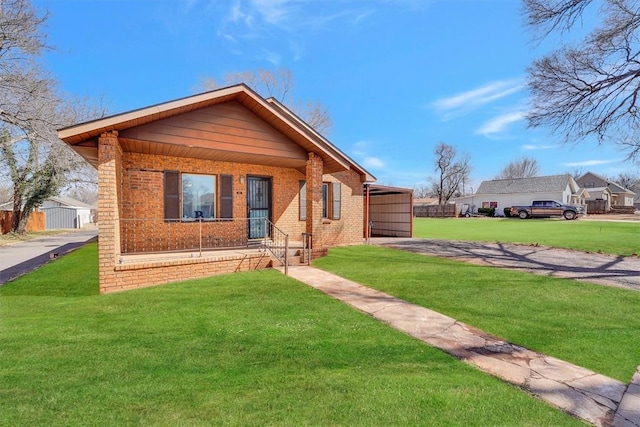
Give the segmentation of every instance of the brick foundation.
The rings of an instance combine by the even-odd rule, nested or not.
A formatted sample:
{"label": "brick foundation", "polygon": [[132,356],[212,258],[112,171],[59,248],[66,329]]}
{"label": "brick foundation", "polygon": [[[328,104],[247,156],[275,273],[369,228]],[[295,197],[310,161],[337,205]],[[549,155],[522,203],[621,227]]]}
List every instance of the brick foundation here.
{"label": "brick foundation", "polygon": [[167,260],[148,261],[129,264],[128,263],[118,264],[113,268],[112,280],[105,284],[101,283],[101,293],[108,293],[151,286],[179,281],[209,277],[214,275],[245,271],[249,271],[271,267],[273,262],[271,258],[263,253],[254,253],[218,258],[214,255],[202,258],[190,258]]}

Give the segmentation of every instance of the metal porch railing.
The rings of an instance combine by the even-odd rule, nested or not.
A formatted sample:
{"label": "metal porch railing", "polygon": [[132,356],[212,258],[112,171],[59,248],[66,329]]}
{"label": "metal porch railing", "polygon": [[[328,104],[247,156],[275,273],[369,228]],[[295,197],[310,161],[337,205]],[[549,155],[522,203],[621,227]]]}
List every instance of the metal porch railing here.
{"label": "metal porch railing", "polygon": [[266,218],[201,219],[189,220],[177,219],[122,218],[118,219],[120,236],[120,250],[123,255],[136,254],[169,253],[190,253],[194,256],[202,256],[203,251],[255,248],[270,252],[273,256],[284,265],[286,275],[288,271],[288,252],[289,246],[288,235],[281,230]]}
{"label": "metal porch railing", "polygon": [[289,240],[289,236],[281,230],[267,218],[264,218],[265,230],[265,236],[263,240],[263,247],[270,252],[276,259],[282,263],[284,267],[285,275],[288,275],[288,270]]}
{"label": "metal porch railing", "polygon": [[164,252],[200,252],[206,250],[225,249],[249,247],[251,242],[248,237],[248,230],[252,222],[263,221],[263,218],[255,219],[242,218],[226,219],[205,219],[189,220],[175,219],[119,218],[119,225],[121,253],[126,254],[155,253]]}

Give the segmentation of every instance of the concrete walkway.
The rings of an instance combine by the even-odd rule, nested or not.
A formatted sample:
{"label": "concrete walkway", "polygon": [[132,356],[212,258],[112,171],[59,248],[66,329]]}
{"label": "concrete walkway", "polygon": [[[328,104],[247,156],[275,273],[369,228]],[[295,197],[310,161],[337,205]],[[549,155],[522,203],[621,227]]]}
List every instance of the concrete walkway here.
{"label": "concrete walkway", "polygon": [[441,314],[396,298],[324,271],[308,266],[288,267],[290,276],[350,305],[363,312],[413,337],[442,350],[488,373],[527,390],[542,400],[596,426],[640,427],[640,366],[629,385],[574,365],[512,344]]}
{"label": "concrete walkway", "polygon": [[97,229],[89,229],[85,230],[79,230],[25,241],[5,246],[0,246],[0,286],[5,283],[33,270],[55,258],[83,245],[97,236]]}

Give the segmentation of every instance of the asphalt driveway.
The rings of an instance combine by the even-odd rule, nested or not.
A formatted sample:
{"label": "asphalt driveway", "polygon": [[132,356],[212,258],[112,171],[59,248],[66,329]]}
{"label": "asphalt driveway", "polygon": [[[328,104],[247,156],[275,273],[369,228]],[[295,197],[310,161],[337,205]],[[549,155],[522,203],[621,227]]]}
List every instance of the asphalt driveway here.
{"label": "asphalt driveway", "polygon": [[538,246],[531,246],[502,243],[490,243],[409,238],[375,238],[370,241],[375,244],[427,255],[453,259],[478,264],[524,271],[531,273],[556,277],[575,279],[610,286],[632,289],[640,291],[640,259],[634,256],[630,257],[591,253]]}
{"label": "asphalt driveway", "polygon": [[9,281],[39,267],[47,262],[76,248],[97,237],[97,229],[88,229],[86,230],[78,230],[69,232],[35,239],[0,247],[0,286]]}

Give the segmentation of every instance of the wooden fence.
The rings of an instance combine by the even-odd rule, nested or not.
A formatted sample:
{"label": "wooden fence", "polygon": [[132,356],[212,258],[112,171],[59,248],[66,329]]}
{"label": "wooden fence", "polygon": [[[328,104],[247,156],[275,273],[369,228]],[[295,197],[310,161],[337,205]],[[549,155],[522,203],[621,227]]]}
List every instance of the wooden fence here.
{"label": "wooden fence", "polygon": [[[46,224],[44,212],[33,212],[28,220],[26,228],[28,232],[42,231],[45,230],[45,224]],[[13,219],[13,211],[0,211],[0,230],[1,234],[5,234],[10,233]]]}
{"label": "wooden fence", "polygon": [[455,204],[448,204],[446,205],[414,205],[413,213],[415,217],[435,217],[439,218],[450,217],[457,217],[457,209]]}
{"label": "wooden fence", "polygon": [[587,202],[586,200],[587,208],[587,214],[603,214],[607,213],[606,208],[606,201],[604,200],[588,200]]}

